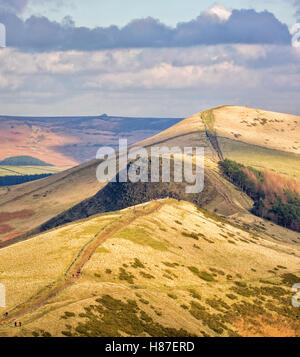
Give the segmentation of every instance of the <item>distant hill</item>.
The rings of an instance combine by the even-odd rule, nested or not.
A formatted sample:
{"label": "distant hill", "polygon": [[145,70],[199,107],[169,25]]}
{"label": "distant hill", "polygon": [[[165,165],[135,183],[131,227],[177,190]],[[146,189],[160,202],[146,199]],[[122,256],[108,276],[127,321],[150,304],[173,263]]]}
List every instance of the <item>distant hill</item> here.
{"label": "distant hill", "polygon": [[0,157],[3,158],[10,156],[20,156],[25,155],[35,157],[38,149],[39,158],[56,166],[75,166],[81,163],[89,161],[95,158],[98,149],[102,146],[108,146],[117,147],[119,137],[127,139],[130,145],[145,139],[151,137],[183,120],[179,118],[136,118],[108,116],[106,113],[99,116],[77,117],[20,117],[0,116]]}
{"label": "distant hill", "polygon": [[9,157],[1,161],[0,162],[0,167],[1,165],[4,166],[52,166],[54,165],[50,164],[38,159],[31,156],[17,156],[13,157]]}

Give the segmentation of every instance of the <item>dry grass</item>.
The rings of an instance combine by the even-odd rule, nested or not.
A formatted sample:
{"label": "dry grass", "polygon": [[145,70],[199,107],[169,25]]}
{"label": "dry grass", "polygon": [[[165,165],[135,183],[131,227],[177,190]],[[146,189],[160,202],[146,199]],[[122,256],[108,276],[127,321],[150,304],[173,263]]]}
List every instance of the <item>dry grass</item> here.
{"label": "dry grass", "polygon": [[[256,320],[260,323],[263,334],[276,336],[278,327],[265,327],[260,320],[261,310],[252,307],[261,304],[267,309],[267,302],[272,300],[274,306],[281,306],[285,298],[279,291],[266,283],[261,283],[260,278],[284,288],[285,295],[289,293],[288,281],[281,282],[281,275],[299,270],[300,252],[298,247],[263,239],[262,235],[253,238],[252,234],[219,220],[214,216],[198,210],[193,204],[169,200],[156,212],[138,218],[127,227],[105,241],[101,247],[97,249],[83,269],[81,278],[37,310],[22,316],[23,328],[17,330],[10,326],[0,327],[0,334],[31,336],[33,332],[41,329],[55,336],[61,336],[68,324],[70,333],[76,334],[76,326],[83,321],[79,314],[84,313],[86,308],[95,304],[95,300],[107,295],[126,303],[125,297],[136,302],[143,313],[144,319],[149,317],[162,326],[188,330],[189,334],[217,336],[216,335],[248,334],[244,327],[247,321]],[[116,216],[103,215],[76,224],[72,224],[8,248],[0,250],[0,261],[7,261],[7,266],[2,265],[0,269],[0,279],[10,290],[8,298],[9,306],[20,303],[39,288],[60,275],[81,246],[104,224]],[[293,315],[287,315],[286,324],[282,327],[288,335],[298,334],[297,326],[292,323]],[[198,241],[181,235],[182,227],[188,227],[188,231],[198,234]],[[172,229],[175,220],[183,223],[177,232]],[[188,268],[193,266],[205,279],[200,277]],[[241,302],[249,303],[249,308],[240,307]],[[231,317],[229,306],[236,304]],[[71,311],[76,316],[69,316],[64,313]],[[261,299],[259,304],[254,302],[256,298]],[[120,214],[125,214],[129,210],[122,210]],[[118,319],[118,315],[112,315],[113,319]],[[194,247],[196,241],[200,249]],[[168,249],[160,249],[162,245]],[[215,316],[221,313],[217,320]],[[166,228],[162,233],[161,227]]]}
{"label": "dry grass", "polygon": [[257,109],[235,106],[224,106],[213,110],[214,120],[214,128],[219,136],[241,141],[249,144],[261,146],[266,148],[300,154],[300,117],[298,116],[261,110]]}

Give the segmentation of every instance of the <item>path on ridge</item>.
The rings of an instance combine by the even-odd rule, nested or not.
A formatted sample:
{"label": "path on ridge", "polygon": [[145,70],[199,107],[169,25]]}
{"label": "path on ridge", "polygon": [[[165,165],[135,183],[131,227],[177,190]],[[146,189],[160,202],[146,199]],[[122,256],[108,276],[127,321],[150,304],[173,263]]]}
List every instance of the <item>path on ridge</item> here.
{"label": "path on ridge", "polygon": [[0,322],[0,326],[2,326],[14,322],[15,319],[25,314],[33,311],[45,304],[48,300],[52,298],[72,284],[76,283],[77,279],[73,278],[73,273],[76,277],[77,272],[82,270],[85,265],[89,260],[99,246],[105,242],[108,238],[112,237],[115,233],[124,228],[140,217],[151,214],[158,210],[162,207],[163,203],[159,201],[155,201],[140,207],[128,209],[122,215],[105,226],[87,243],[83,246],[71,264],[64,273],[62,277],[46,286],[28,299],[8,312],[8,316],[1,319]]}

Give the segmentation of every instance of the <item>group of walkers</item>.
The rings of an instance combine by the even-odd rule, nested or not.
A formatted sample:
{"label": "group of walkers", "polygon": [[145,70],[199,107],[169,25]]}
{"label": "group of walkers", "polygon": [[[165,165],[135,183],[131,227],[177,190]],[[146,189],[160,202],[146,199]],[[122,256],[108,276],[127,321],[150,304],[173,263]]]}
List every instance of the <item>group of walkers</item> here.
{"label": "group of walkers", "polygon": [[81,273],[79,270],[76,274],[72,274],[73,279],[74,278],[77,278],[78,279]]}
{"label": "group of walkers", "polygon": [[[22,326],[22,322],[20,320],[19,322],[15,321],[14,324],[15,327],[21,327]],[[8,312],[5,312],[4,316],[7,317],[8,317]]]}

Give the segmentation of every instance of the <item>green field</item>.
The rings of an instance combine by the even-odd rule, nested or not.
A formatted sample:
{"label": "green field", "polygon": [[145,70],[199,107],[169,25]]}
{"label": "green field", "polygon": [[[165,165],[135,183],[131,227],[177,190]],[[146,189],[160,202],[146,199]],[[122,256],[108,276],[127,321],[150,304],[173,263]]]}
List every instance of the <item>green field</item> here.
{"label": "green field", "polygon": [[48,174],[54,174],[65,170],[69,168],[69,167],[41,166],[0,166],[0,176],[9,176],[20,175],[20,176],[25,175],[29,175]]}
{"label": "green field", "polygon": [[258,169],[266,168],[267,169],[293,178],[300,182],[300,155],[295,154],[282,151],[274,150],[229,139],[220,137],[218,139],[224,158],[230,159],[243,164],[246,166],[251,166]]}

